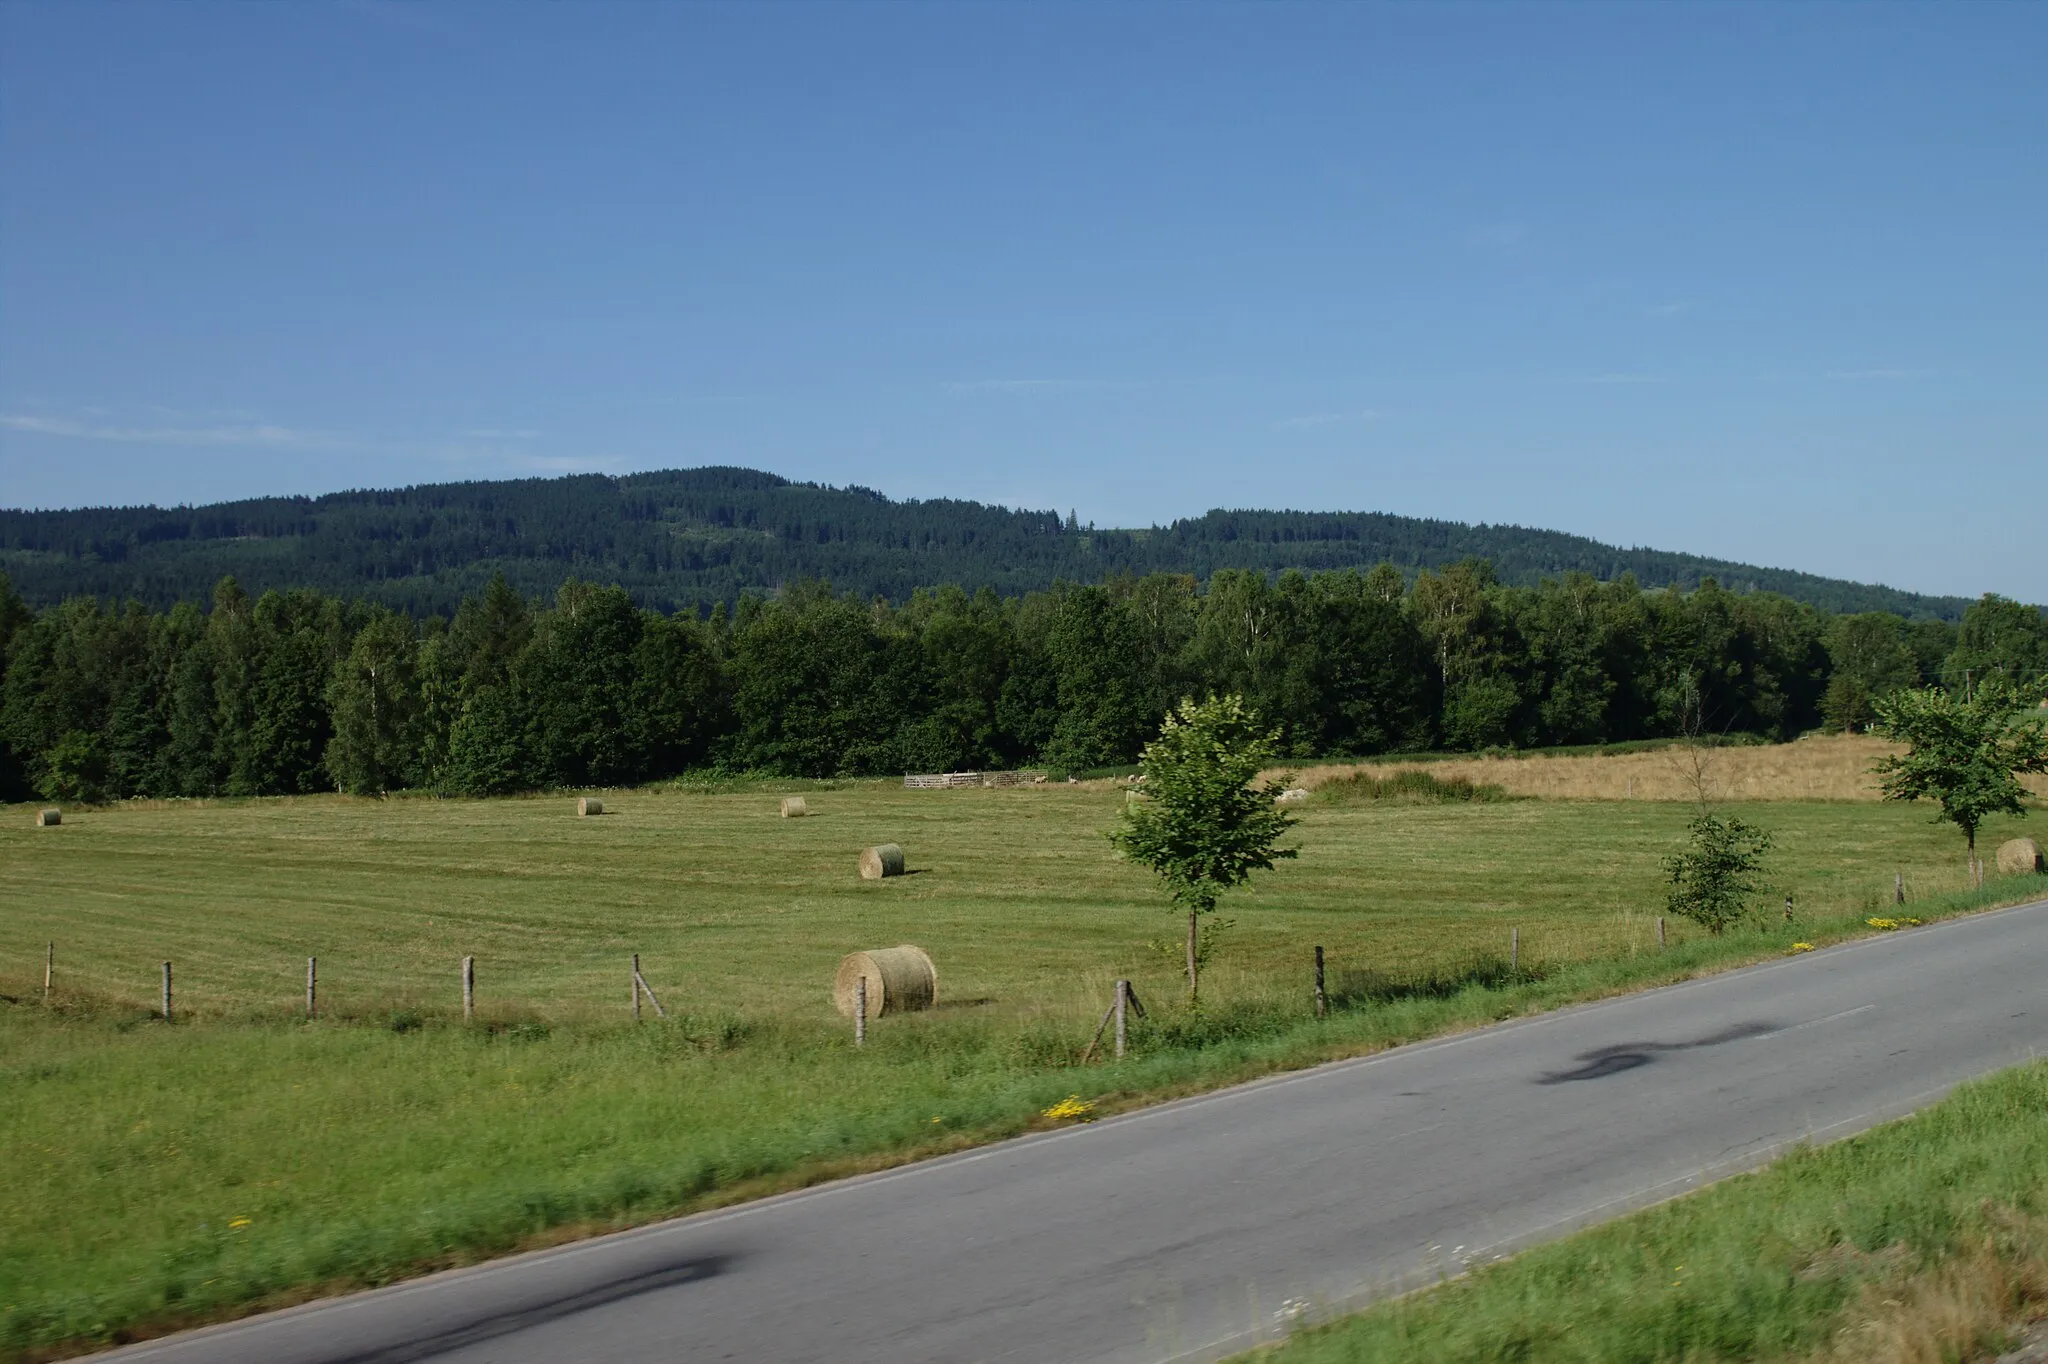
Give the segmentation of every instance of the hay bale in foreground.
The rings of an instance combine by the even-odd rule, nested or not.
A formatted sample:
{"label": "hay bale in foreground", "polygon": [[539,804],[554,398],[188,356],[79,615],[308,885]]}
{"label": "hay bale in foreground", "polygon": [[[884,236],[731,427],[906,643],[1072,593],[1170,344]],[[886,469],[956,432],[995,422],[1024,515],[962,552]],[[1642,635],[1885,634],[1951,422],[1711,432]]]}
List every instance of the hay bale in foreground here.
{"label": "hay bale in foreground", "polygon": [[927,1009],[936,1002],[936,968],[928,955],[919,947],[906,944],[891,948],[851,953],[839,964],[834,983],[834,1002],[842,1016],[854,1016],[856,981],[865,978],[867,1017]]}
{"label": "hay bale in foreground", "polygon": [[2001,874],[2012,875],[2041,872],[2045,869],[2043,852],[2039,844],[2031,837],[2021,837],[2006,841],[1998,848],[1996,859],[1998,869]]}
{"label": "hay bale in foreground", "polygon": [[780,814],[783,819],[808,816],[809,812],[805,798],[798,796],[791,796],[780,799]]}
{"label": "hay bale in foreground", "polygon": [[601,816],[604,812],[603,802],[599,799],[584,797],[577,800],[577,814],[581,817]]}
{"label": "hay bale in foreground", "polygon": [[859,862],[860,878],[872,880],[904,875],[905,861],[903,850],[896,844],[883,844],[862,851]]}
{"label": "hay bale in foreground", "polygon": [[37,827],[50,827],[60,825],[62,821],[61,812],[58,808],[46,808],[38,811],[36,821]]}

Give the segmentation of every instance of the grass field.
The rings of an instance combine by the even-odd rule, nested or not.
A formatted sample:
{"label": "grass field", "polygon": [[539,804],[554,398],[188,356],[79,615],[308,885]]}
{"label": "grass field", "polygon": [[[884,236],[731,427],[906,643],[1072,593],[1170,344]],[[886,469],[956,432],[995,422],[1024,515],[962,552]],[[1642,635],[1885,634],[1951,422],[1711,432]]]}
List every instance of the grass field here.
{"label": "grass field", "polygon": [[[1147,874],[1116,861],[1103,837],[1124,795],[1110,786],[912,792],[880,783],[807,786],[814,818],[779,820],[774,788],[737,785],[606,794],[607,815],[578,820],[569,797],[484,802],[321,798],[86,809],[39,830],[24,807],[0,809],[0,1141],[12,1197],[0,1202],[0,1349],[28,1358],[640,1220],[1020,1131],[1069,1092],[1115,1107],[1677,976],[1850,933],[1888,904],[1898,870],[1923,915],[2020,897],[2018,883],[1966,894],[1960,840],[1921,810],[1860,803],[1752,803],[1743,814],[1777,833],[1772,902],[1791,892],[1798,920],[1712,942],[1674,921],[1667,952],[1655,950],[1661,856],[1678,843],[1688,809],[1655,802],[1309,803],[1296,836],[1303,854],[1224,906],[1230,930],[1198,1016],[1177,1011],[1173,959],[1146,945],[1177,930]],[[876,1022],[864,1053],[828,1002],[832,970],[844,952],[910,941],[938,962],[941,1008]],[[1155,1008],[1128,1061],[1079,1069],[1073,1064],[1120,974]],[[875,884],[856,879],[857,850],[885,839],[905,846],[914,875]],[[626,963],[633,951],[674,1018],[631,1024]],[[1336,1011],[1320,1025],[1309,1016],[1310,948],[1327,947]],[[175,961],[178,1022],[152,1019],[159,961]],[[458,962],[477,957],[479,1023],[460,1024]],[[300,1019],[306,956],[320,957],[322,1018]],[[43,948],[56,942],[57,991],[41,1000]],[[1511,928],[1520,930],[1520,975],[1503,962]]]}
{"label": "grass field", "polygon": [[1800,1360],[1818,1364],[1942,1364],[1991,1358],[2048,1308],[2048,1063],[2036,1063],[1969,1085],[1936,1107],[1825,1149],[1797,1151],[1761,1171],[1478,1270],[1465,1279],[1296,1336],[1285,1345],[1246,1357],[1269,1364],[1364,1364],[1416,1360],[1445,1364],[1631,1364],[1636,1361]]}

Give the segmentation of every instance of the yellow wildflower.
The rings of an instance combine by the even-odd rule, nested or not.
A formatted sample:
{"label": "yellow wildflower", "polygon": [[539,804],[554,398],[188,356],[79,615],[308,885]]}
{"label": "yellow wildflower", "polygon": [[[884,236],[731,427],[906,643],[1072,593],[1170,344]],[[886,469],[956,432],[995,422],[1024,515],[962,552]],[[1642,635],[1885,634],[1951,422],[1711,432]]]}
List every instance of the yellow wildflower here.
{"label": "yellow wildflower", "polygon": [[251,1225],[252,1219],[246,1216],[242,1216],[231,1219],[228,1224],[228,1228],[238,1230]]}
{"label": "yellow wildflower", "polygon": [[1798,953],[1807,952],[1815,950],[1814,944],[1807,942],[1794,942],[1789,949],[1791,953]]}
{"label": "yellow wildflower", "polygon": [[1044,1110],[1042,1116],[1052,1120],[1085,1119],[1092,1113],[1094,1106],[1092,1102],[1082,1101],[1077,1094],[1073,1094]]}

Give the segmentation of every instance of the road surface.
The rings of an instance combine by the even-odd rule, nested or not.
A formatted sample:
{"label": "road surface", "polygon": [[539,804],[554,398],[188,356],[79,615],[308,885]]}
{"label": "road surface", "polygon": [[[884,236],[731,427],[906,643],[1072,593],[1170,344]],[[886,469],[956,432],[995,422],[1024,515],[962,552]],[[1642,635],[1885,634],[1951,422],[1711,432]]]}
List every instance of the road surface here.
{"label": "road surface", "polygon": [[101,1358],[162,1364],[639,1364],[643,1361],[1000,1361],[1017,1364],[1210,1359],[1274,1337],[1306,1304],[1318,1310],[1420,1282],[1758,1163],[1792,1142],[1833,1139],[1927,1103],[1959,1082],[2048,1048],[2048,901],[1913,930],[1270,1080],[799,1193],[136,1346]]}

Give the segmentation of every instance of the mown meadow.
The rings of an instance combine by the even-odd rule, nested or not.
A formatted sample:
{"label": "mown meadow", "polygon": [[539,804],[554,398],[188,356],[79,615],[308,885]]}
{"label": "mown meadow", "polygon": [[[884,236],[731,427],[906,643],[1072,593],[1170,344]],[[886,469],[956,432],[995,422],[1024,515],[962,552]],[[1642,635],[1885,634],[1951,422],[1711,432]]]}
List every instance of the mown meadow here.
{"label": "mown meadow", "polygon": [[[1775,832],[1770,913],[1757,927],[1714,941],[1674,920],[1659,951],[1660,858],[1680,843],[1689,806],[1649,801],[1367,799],[1337,783],[1300,807],[1299,856],[1224,903],[1225,933],[1196,1015],[1178,1008],[1174,917],[1144,871],[1117,861],[1104,837],[1126,795],[1114,782],[924,792],[885,783],[728,782],[605,793],[606,815],[579,820],[570,796],[491,800],[303,798],[129,804],[69,811],[61,828],[35,829],[28,807],[0,807],[0,1120],[11,1198],[0,1202],[0,1343],[12,1358],[44,1356],[731,1200],[1022,1131],[1070,1093],[1105,1110],[1684,975],[1864,931],[1902,873],[1917,916],[2024,898],[2019,880],[1967,891],[1959,840],[1921,810],[1863,802],[1748,802],[1743,815]],[[829,1000],[833,969],[844,953],[906,942],[926,947],[939,967],[939,1008],[876,1020],[862,1052]],[[1126,1060],[1076,1064],[1117,976],[1131,976],[1150,1011]],[[856,878],[858,850],[885,840],[906,848],[912,874],[876,883]],[[634,952],[671,1017],[631,1021],[627,965]],[[1328,952],[1331,1016],[1312,1017],[1313,946]],[[477,1020],[462,1023],[458,971],[464,954],[477,958]],[[161,960],[175,962],[176,1021],[153,1017]],[[320,958],[320,1017],[302,1017],[306,957]],[[780,820],[776,795],[801,791],[815,815]],[[45,943],[56,943],[55,990],[41,992]]]}

